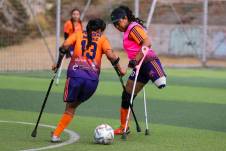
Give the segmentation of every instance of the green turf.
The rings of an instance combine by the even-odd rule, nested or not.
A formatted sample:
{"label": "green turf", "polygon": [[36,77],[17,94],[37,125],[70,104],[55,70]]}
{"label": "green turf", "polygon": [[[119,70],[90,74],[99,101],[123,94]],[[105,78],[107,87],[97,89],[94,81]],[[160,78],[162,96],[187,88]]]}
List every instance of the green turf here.
{"label": "green turf", "polygon": [[[98,145],[93,143],[93,131],[95,127],[99,124],[103,123],[107,123],[113,126],[117,126],[118,122],[117,120],[102,118],[76,116],[74,120],[68,128],[75,131],[80,134],[80,140],[76,143],[60,148],[54,150],[64,151],[65,150],[71,151],[76,150],[82,151],[91,150],[116,150],[121,151],[128,150],[135,151],[140,150],[149,151],[150,149],[154,151],[165,151],[163,150],[172,151],[189,151],[191,150],[196,151],[205,150],[214,151],[225,150],[226,144],[225,145],[226,133],[224,132],[219,132],[206,130],[186,128],[182,127],[171,126],[159,124],[151,124],[151,135],[145,136],[143,132],[139,133],[139,134],[135,132],[134,125],[132,127],[132,133],[128,136],[127,141],[122,141],[120,137],[117,136],[114,143],[111,145]],[[29,136],[33,128],[32,126],[27,126],[25,125],[0,123],[1,133],[1,139],[0,143],[1,149],[6,150],[10,150],[27,149],[33,147],[33,148],[43,146],[50,145],[49,140],[49,136],[51,129],[47,128],[39,128],[37,137],[34,139]],[[37,113],[26,112],[9,110],[0,110],[0,116],[1,120],[9,120],[9,116],[12,121],[24,121],[29,122],[34,120],[37,115]],[[60,115],[50,114],[45,113],[42,119],[42,123],[53,125],[55,125],[60,117]],[[62,137],[64,140],[68,137],[65,133]],[[145,126],[141,123],[142,128]]]}
{"label": "green turf", "polygon": [[[167,89],[159,90],[150,82],[146,88],[146,92],[148,103],[149,116],[151,116],[151,123],[152,135],[147,137],[142,134],[135,133],[134,124],[132,128],[133,133],[129,136],[128,141],[124,142],[118,137],[116,137],[114,144],[105,146],[93,144],[92,139],[93,131],[96,125],[107,122],[116,129],[119,123],[118,119],[119,115],[120,100],[122,88],[118,79],[113,70],[104,70],[101,75],[99,86],[95,95],[78,109],[76,119],[70,124],[69,128],[79,133],[82,136],[78,142],[55,150],[107,150],[111,151],[116,150],[144,150],[161,151],[165,150],[180,151],[197,151],[222,151],[226,150],[226,91],[226,70],[222,69],[167,69]],[[47,89],[52,75],[49,71],[43,71],[41,72],[33,72],[1,73],[0,78],[0,120],[35,122]],[[9,123],[0,123],[0,142],[1,150],[17,150],[49,145],[49,136],[51,129],[47,128],[40,128],[38,132],[39,136],[35,139],[30,138],[30,133],[33,127],[29,125],[21,125]],[[62,95],[65,80],[61,80],[59,86],[54,86],[48,100],[43,117],[41,122],[55,126],[61,115],[64,109],[64,104],[62,101]],[[144,129],[144,122],[142,95],[140,93],[135,102],[135,111]],[[65,140],[69,137],[65,133],[62,138]]]}
{"label": "green turf", "polygon": [[[40,127],[38,130],[38,139],[31,137],[31,133],[34,127],[33,125],[29,125],[10,123],[2,123],[0,122],[1,135],[0,140],[1,150],[5,150],[3,151],[10,150],[18,150],[34,148],[39,148],[45,146],[52,145],[52,144],[49,139],[51,130],[50,128]],[[64,133],[62,135],[63,141],[67,140],[69,137]]]}

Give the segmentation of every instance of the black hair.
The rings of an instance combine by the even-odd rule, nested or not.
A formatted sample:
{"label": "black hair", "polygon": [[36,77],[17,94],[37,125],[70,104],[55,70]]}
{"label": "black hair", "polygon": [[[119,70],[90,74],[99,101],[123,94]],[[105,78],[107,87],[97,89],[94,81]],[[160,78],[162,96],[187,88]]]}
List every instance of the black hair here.
{"label": "black hair", "polygon": [[[74,11],[78,11],[81,15],[81,11],[77,8],[73,8],[70,13],[72,15]],[[73,23],[73,18],[71,16],[71,20],[70,18],[73,30],[73,33],[75,31]],[[81,19],[80,18],[78,22],[82,25]]]}
{"label": "black hair", "polygon": [[82,12],[77,8],[73,8],[70,13],[72,15],[74,11],[78,11],[80,13]]}
{"label": "black hair", "polygon": [[136,22],[142,26],[145,27],[144,25],[144,21],[139,18],[136,18],[133,14],[133,13],[129,8],[129,7],[122,5],[112,11],[111,15],[111,19],[113,23],[118,20],[125,17],[126,15],[127,17],[129,22]]}
{"label": "black hair", "polygon": [[93,19],[89,20],[89,21],[86,27],[87,36],[88,42],[86,46],[86,50],[87,49],[91,46],[92,40],[92,32],[95,31],[99,30],[100,29],[102,31],[104,31],[106,27],[106,23],[101,19],[97,18],[95,19]]}

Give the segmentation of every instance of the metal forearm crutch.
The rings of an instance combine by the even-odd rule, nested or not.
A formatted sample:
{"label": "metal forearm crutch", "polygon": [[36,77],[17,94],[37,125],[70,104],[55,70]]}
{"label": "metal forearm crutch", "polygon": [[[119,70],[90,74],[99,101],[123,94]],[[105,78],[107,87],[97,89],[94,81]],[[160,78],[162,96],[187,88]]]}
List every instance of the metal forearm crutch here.
{"label": "metal forearm crutch", "polygon": [[38,117],[35,127],[32,132],[31,135],[32,137],[36,137],[37,133],[37,129],[41,118],[43,112],[48,98],[50,92],[55,78],[57,73],[57,71],[56,71],[53,76],[50,83],[47,91],[46,94],[45,98],[42,105],[41,110]]}
{"label": "metal forearm crutch", "polygon": [[149,135],[149,131],[148,122],[147,107],[146,98],[145,86],[143,89],[143,95],[144,99],[143,97],[144,101],[144,109],[145,113],[144,111],[145,115],[145,122],[146,126],[145,135]]}
{"label": "metal forearm crutch", "polygon": [[[129,108],[130,107],[135,121],[137,132],[141,132],[141,129],[137,120],[135,113],[131,104],[129,104]],[[119,71],[118,71],[117,67],[114,66],[114,68],[120,80],[120,82],[122,86],[124,91],[126,91],[126,88],[122,79],[122,76],[121,76]]]}
{"label": "metal forearm crutch", "polygon": [[64,57],[61,64],[59,69],[57,73],[56,79],[56,83],[54,84],[58,85],[59,83],[60,78],[62,70],[62,67],[66,58],[67,57]]}
{"label": "metal forearm crutch", "polygon": [[[145,46],[142,47],[143,57],[139,63],[135,68],[136,68],[135,78],[133,86],[132,93],[130,100],[130,104],[133,104],[133,98],[135,90],[136,85],[139,72],[141,66],[144,60],[144,59],[146,56],[148,52],[149,48]],[[128,125],[129,118],[130,112],[131,111],[129,107],[127,115],[126,122],[124,129],[123,136],[122,134],[122,139],[126,139],[126,138],[127,133],[126,135],[126,129]]]}

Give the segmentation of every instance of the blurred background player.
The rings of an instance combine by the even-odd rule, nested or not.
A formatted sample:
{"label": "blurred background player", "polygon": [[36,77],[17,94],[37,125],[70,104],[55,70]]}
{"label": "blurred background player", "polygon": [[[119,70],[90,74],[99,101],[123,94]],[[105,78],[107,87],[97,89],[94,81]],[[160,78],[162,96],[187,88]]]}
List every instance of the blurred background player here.
{"label": "blurred background player", "polygon": [[[138,18],[135,18],[132,12],[127,6],[121,6],[113,10],[111,14],[111,19],[114,25],[120,32],[124,32],[123,41],[123,45],[124,49],[127,54],[130,61],[129,62],[128,67],[133,68],[133,71],[129,77],[126,86],[126,91],[123,91],[122,96],[121,108],[120,113],[120,118],[121,122],[120,127],[114,130],[115,135],[122,135],[125,127],[126,119],[130,102],[131,95],[134,82],[135,78],[135,71],[136,73],[135,67],[143,57],[143,54],[141,50],[142,46],[146,46],[151,48],[151,43],[147,33],[146,32],[143,23],[143,21]],[[148,82],[150,80],[160,89],[166,87],[166,76],[159,59],[153,50],[149,50],[149,52],[146,57],[140,69],[135,90],[134,99],[137,94]],[[126,133],[129,133],[129,127],[127,127]]]}
{"label": "blurred background player", "polygon": [[[71,13],[71,17],[70,20],[67,20],[64,25],[64,38],[65,40],[71,35],[75,32],[82,32],[83,30],[82,21],[81,23],[80,14],[81,14],[79,9],[75,8],[71,11],[70,15]],[[69,57],[69,55],[72,55],[74,50],[74,46],[72,44],[69,48],[70,52],[70,54],[66,56]]]}
{"label": "blurred background player", "polygon": [[74,45],[74,52],[67,70],[67,78],[65,86],[64,95],[64,101],[66,102],[66,106],[65,111],[62,117],[52,135],[51,142],[60,142],[60,135],[63,131],[66,128],[73,118],[76,108],[83,102],[89,99],[94,93],[97,87],[99,81],[99,77],[100,71],[102,54],[105,54],[112,64],[114,66],[116,66],[122,76],[126,73],[122,69],[119,64],[119,57],[114,54],[112,50],[109,42],[107,38],[103,33],[105,29],[106,25],[104,21],[100,19],[94,19],[89,21],[86,27],[86,32],[80,32],[74,33],[69,37],[65,41],[60,49],[60,53],[57,64],[53,66],[53,70],[56,70],[60,65],[62,59],[68,50],[69,46]]}

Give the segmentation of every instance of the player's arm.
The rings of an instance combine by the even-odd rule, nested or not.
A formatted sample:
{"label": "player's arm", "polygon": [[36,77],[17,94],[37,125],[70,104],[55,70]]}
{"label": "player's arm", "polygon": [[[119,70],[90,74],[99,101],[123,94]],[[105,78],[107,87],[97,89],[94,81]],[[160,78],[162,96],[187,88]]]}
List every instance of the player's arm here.
{"label": "player's arm", "polygon": [[[146,46],[150,48],[151,47],[151,43],[149,38],[146,32],[141,27],[137,26],[133,27],[135,28],[132,28],[129,34],[129,38],[134,40],[137,44],[143,46],[141,47]],[[140,50],[138,54],[136,55],[135,59],[130,61],[128,66],[134,68],[139,62],[143,57],[143,54],[141,50]]]}
{"label": "player's arm", "polygon": [[62,46],[63,47],[66,49],[68,49],[71,45],[75,44],[77,38],[77,34],[75,33],[74,33],[68,37],[64,42]]}
{"label": "player's arm", "polygon": [[56,71],[60,66],[65,54],[70,53],[69,51],[69,47],[76,42],[76,34],[71,34],[73,35],[69,36],[69,38],[65,40],[63,44],[59,49],[59,54],[58,58],[57,63],[52,66],[52,70]]}
{"label": "player's arm", "polygon": [[52,69],[54,72],[58,72],[57,71],[61,65],[63,59],[65,54],[66,54],[67,50],[68,49],[65,49],[62,45],[59,49],[59,55],[56,63],[52,65]]}
{"label": "player's arm", "polygon": [[69,34],[65,32],[64,33],[64,39],[66,40],[69,36]]}
{"label": "player's arm", "polygon": [[69,36],[69,27],[70,29],[68,22],[66,22],[64,26],[64,39],[66,40]]}
{"label": "player's arm", "polygon": [[119,56],[118,56],[111,50],[107,50],[109,51],[105,51],[107,52],[105,53],[108,59],[111,63],[112,65],[121,76],[124,76],[126,74],[125,70],[123,70],[119,63],[120,59]]}
{"label": "player's arm", "polygon": [[102,46],[105,54],[110,62],[111,62],[112,65],[121,76],[124,76],[126,74],[125,70],[123,70],[119,63],[120,60],[119,56],[116,55],[111,48],[110,44],[107,38],[105,38],[105,39]]}

